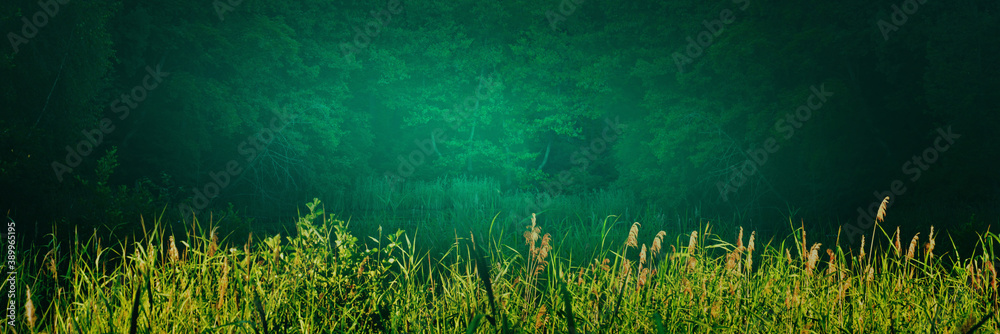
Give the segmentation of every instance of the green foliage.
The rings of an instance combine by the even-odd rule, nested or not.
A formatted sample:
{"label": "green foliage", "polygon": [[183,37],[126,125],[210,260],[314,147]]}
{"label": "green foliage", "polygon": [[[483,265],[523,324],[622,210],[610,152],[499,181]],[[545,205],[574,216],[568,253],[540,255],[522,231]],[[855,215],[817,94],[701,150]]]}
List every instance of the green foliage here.
{"label": "green foliage", "polygon": [[[734,333],[780,331],[854,332],[929,331],[966,332],[975,329],[997,330],[994,308],[997,294],[995,264],[1000,236],[984,232],[972,254],[918,252],[912,257],[892,250],[890,234],[876,239],[888,249],[867,245],[864,257],[850,245],[833,245],[830,256],[810,257],[801,229],[792,232],[793,241],[728,242],[705,224],[689,242],[686,234],[658,249],[647,248],[650,235],[636,226],[635,245],[622,229],[610,228],[601,234],[610,241],[590,254],[566,253],[563,244],[581,236],[568,234],[561,240],[531,240],[542,229],[531,225],[523,237],[495,231],[471,244],[457,238],[445,254],[433,257],[424,254],[404,231],[358,239],[352,235],[347,224],[326,214],[316,199],[306,205],[309,211],[297,219],[295,236],[271,235],[258,244],[248,243],[240,250],[216,239],[215,230],[197,228],[180,241],[157,222],[136,242],[105,247],[97,235],[65,246],[55,243],[31,252],[19,266],[25,286],[30,287],[38,321],[27,332],[187,331],[191,332],[252,329],[282,333],[343,332],[431,332],[634,333],[709,332]],[[537,282],[525,280],[539,274]]]}

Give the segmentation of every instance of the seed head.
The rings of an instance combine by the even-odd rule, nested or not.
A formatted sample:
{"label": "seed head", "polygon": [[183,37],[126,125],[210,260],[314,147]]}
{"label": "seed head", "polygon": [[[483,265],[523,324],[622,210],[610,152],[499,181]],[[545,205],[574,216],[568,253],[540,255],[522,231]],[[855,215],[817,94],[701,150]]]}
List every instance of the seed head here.
{"label": "seed head", "polygon": [[634,248],[638,246],[637,240],[638,230],[640,224],[636,221],[631,227],[629,232],[628,237],[626,244],[626,246]]}
{"label": "seed head", "polygon": [[666,233],[663,231],[659,231],[654,238],[652,245],[650,250],[651,250],[652,257],[656,258],[655,257],[661,249],[661,245],[662,239],[665,235]]}
{"label": "seed head", "polygon": [[639,264],[640,268],[641,268],[645,265],[646,261],[647,246],[643,243],[641,248],[640,255],[640,259]]}
{"label": "seed head", "polygon": [[896,232],[894,236],[895,241],[894,242],[894,247],[895,253],[897,257],[901,256],[900,234],[900,230],[898,226],[897,227]]}
{"label": "seed head", "polygon": [[930,233],[928,236],[928,241],[925,245],[925,249],[924,251],[925,255],[925,259],[929,260],[933,258],[933,251],[935,247],[934,233],[934,229],[932,225],[931,227]]}
{"label": "seed head", "polygon": [[814,243],[809,252],[807,260],[805,270],[806,268],[806,274],[810,276],[812,275],[815,268],[816,263],[818,260],[818,250],[822,244],[818,243]]}
{"label": "seed head", "polygon": [[698,235],[697,231],[693,231],[690,236],[688,248],[688,253],[689,255],[693,254],[696,248],[697,242],[697,237]]}
{"label": "seed head", "polygon": [[887,205],[890,198],[889,196],[886,196],[883,200],[880,206],[876,216],[876,222],[880,222],[884,221],[886,214]]}
{"label": "seed head", "polygon": [[169,236],[168,253],[168,260],[172,263],[177,262],[180,260],[179,256],[179,252],[176,246],[175,242],[175,238],[173,235]]}
{"label": "seed head", "polygon": [[911,260],[913,259],[915,254],[916,246],[918,243],[919,232],[915,234],[910,243],[906,255],[907,260]]}

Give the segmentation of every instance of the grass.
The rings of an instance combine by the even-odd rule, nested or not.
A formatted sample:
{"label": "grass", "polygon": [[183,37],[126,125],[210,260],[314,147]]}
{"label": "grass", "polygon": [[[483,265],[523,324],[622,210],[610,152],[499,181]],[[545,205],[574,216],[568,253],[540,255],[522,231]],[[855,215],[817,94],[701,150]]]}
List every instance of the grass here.
{"label": "grass", "polygon": [[[250,235],[247,241],[220,238],[214,222],[195,223],[174,235],[156,218],[139,238],[105,245],[96,232],[88,237],[75,232],[72,244],[53,242],[18,256],[18,292],[28,297],[17,318],[18,333],[527,333],[737,333],[766,332],[829,333],[924,332],[941,333],[997,332],[998,293],[994,246],[1000,238],[989,231],[980,235],[973,254],[934,253],[936,242],[947,243],[939,230],[908,236],[885,225],[883,208],[871,233],[858,245],[839,239],[824,245],[812,240],[801,223],[788,237],[765,240],[753,232],[733,227],[716,234],[716,225],[702,221],[695,230],[668,234],[657,221],[622,222],[612,215],[575,226],[561,217],[550,217],[547,227],[540,213],[522,224],[500,222],[499,213],[483,219],[482,207],[462,208],[455,215],[479,224],[434,226],[388,232],[399,221],[385,220],[385,227],[362,220],[339,220],[316,201],[307,204],[290,233],[265,236]],[[480,194],[485,207],[502,202],[496,195]],[[424,244],[417,240],[435,240],[443,245]],[[444,205],[442,199],[427,202],[429,206]]]}

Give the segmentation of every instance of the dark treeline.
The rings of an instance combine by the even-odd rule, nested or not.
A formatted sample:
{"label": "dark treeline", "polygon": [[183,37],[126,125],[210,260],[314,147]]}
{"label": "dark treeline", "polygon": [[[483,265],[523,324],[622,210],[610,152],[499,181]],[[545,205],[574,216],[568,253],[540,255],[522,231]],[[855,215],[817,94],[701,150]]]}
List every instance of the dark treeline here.
{"label": "dark treeline", "polygon": [[895,203],[891,215],[945,227],[995,223],[1000,190],[998,125],[1000,74],[1000,2],[990,0],[787,2],[741,0],[727,1],[413,1],[381,0],[341,3],[326,1],[113,1],[13,0],[0,3],[0,25],[6,41],[0,60],[0,207],[22,224],[98,227],[134,226],[138,217],[162,214],[172,222],[191,212],[270,217],[293,215],[297,207],[316,196],[347,213],[359,184],[379,179],[392,185],[459,177],[494,179],[504,193],[527,192],[561,196],[613,189],[631,192],[640,203],[669,213],[698,209],[703,215],[788,226],[787,214],[828,225],[853,223],[889,191]]}

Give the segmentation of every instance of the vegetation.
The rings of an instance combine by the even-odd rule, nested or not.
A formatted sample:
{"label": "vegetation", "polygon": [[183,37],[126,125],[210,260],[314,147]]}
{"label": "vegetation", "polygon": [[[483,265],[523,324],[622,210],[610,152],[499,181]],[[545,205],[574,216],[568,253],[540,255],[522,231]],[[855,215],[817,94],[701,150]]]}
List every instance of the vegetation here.
{"label": "vegetation", "polygon": [[[751,1],[660,1],[614,2],[567,0],[411,1],[365,0],[346,4],[321,0],[282,2],[177,0],[149,3],[131,0],[98,0],[60,4],[57,12],[35,0],[8,0],[0,3],[0,29],[6,38],[0,58],[0,104],[0,208],[21,221],[45,224],[56,221],[86,229],[134,225],[135,217],[168,207],[164,221],[183,220],[177,206],[194,202],[215,184],[222,188],[199,213],[224,212],[230,205],[249,216],[288,219],[296,205],[316,197],[328,203],[355,196],[364,181],[394,174],[399,183],[457,178],[493,178],[506,191],[544,193],[548,188],[575,195],[602,190],[622,191],[671,215],[695,208],[748,225],[751,219],[782,227],[780,216],[789,205],[820,225],[855,218],[856,211],[901,175],[900,166],[933,144],[938,128],[950,126],[961,136],[899,199],[920,223],[969,220],[972,214],[995,223],[1000,185],[990,161],[1000,161],[1000,141],[994,140],[1000,99],[994,98],[1000,69],[989,55],[1000,54],[1000,35],[977,33],[1000,30],[1000,6],[996,0],[930,1],[884,37],[877,22],[893,22],[901,0],[856,0],[831,3],[778,3]],[[769,137],[781,147],[724,198],[718,190]],[[821,89],[832,94],[801,125],[776,127]],[[44,18],[55,12],[24,44],[9,39],[33,31],[25,22]],[[114,153],[119,167],[104,175],[99,160]],[[239,173],[218,177],[231,160],[239,163]],[[734,22],[713,28],[720,16],[732,12]],[[690,43],[708,36],[712,42],[703,48]],[[290,116],[272,131],[277,115]],[[114,130],[98,131],[106,118]],[[99,182],[114,190],[109,198]]]}
{"label": "vegetation", "polygon": [[[0,209],[9,221],[6,306],[23,333],[291,332],[505,332],[935,332],[998,328],[994,243],[1000,242],[989,226],[1000,221],[999,141],[1000,33],[1000,1],[848,0],[834,2],[720,1],[447,0],[271,1],[213,0],[4,0],[0,2],[0,79]],[[892,226],[882,219],[891,206]]]}
{"label": "vegetation", "polygon": [[879,332],[966,332],[997,328],[998,295],[995,245],[1000,244],[1000,235],[984,233],[972,253],[934,251],[940,232],[908,236],[884,227],[885,206],[881,208],[873,231],[857,245],[838,240],[827,246],[814,242],[801,225],[788,238],[763,240],[741,228],[717,235],[715,225],[707,222],[671,241],[667,232],[619,221],[613,215],[603,219],[592,251],[567,252],[564,246],[591,238],[586,234],[551,235],[533,214],[528,226],[506,228],[487,221],[454,231],[452,244],[438,257],[414,241],[413,234],[380,226],[377,234],[355,237],[349,228],[353,224],[326,213],[316,199],[296,221],[294,233],[249,238],[240,248],[217,232],[221,227],[197,222],[176,236],[156,219],[140,239],[108,245],[96,234],[65,244],[54,243],[36,251],[41,260],[19,265],[29,296],[20,332],[74,332],[323,333],[328,332],[467,333],[657,333],[680,332],[725,333],[772,332],[866,333]]}

